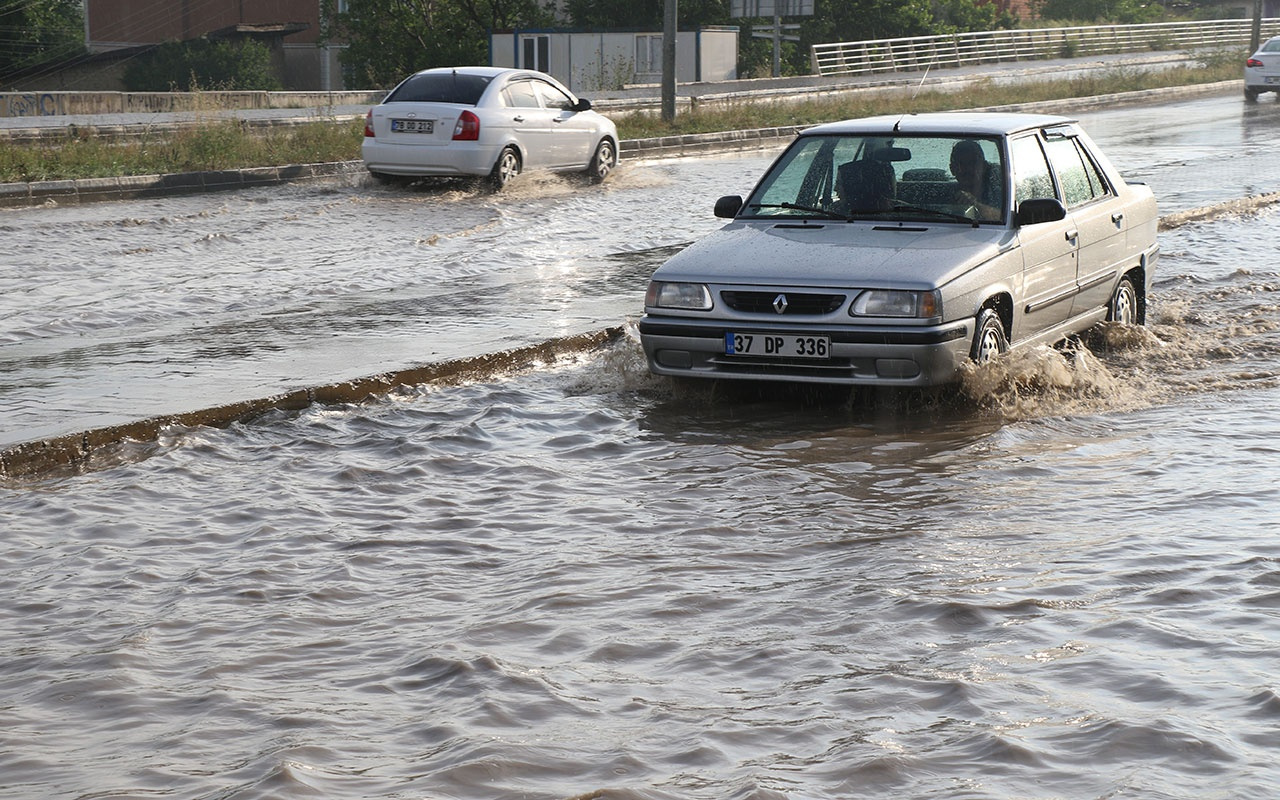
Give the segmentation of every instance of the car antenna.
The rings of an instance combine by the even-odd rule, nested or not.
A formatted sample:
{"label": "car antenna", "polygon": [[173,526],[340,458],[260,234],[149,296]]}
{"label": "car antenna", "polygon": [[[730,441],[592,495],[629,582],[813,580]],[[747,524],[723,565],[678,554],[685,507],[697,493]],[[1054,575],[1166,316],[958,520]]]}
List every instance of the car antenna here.
{"label": "car antenna", "polygon": [[914,101],[927,78],[928,73],[937,60],[936,50],[929,64],[927,65],[920,81],[915,88],[912,95],[911,100]]}

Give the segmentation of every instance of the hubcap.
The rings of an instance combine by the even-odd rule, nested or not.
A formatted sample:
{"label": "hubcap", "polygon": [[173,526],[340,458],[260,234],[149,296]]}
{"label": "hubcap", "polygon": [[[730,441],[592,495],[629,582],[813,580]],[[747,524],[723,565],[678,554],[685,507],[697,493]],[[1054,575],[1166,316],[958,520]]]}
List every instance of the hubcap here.
{"label": "hubcap", "polygon": [[598,151],[596,172],[598,177],[604,179],[609,173],[614,165],[614,155],[611,147],[606,143],[601,145]]}
{"label": "hubcap", "polygon": [[1136,297],[1128,286],[1122,286],[1117,293],[1114,310],[1114,321],[1127,325],[1133,324],[1136,318]]}

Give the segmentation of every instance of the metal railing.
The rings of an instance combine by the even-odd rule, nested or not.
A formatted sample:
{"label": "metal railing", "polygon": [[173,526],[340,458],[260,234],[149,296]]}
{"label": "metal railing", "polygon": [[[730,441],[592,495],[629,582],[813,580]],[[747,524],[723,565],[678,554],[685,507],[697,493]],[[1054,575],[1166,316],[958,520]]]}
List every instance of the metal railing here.
{"label": "metal railing", "polygon": [[[1247,48],[1251,40],[1253,20],[1248,19],[990,31],[812,45],[811,50],[813,72],[822,76],[882,72],[906,72],[989,63],[1076,57],[1103,54],[1220,48]],[[1262,19],[1262,39],[1280,34],[1280,18]]]}

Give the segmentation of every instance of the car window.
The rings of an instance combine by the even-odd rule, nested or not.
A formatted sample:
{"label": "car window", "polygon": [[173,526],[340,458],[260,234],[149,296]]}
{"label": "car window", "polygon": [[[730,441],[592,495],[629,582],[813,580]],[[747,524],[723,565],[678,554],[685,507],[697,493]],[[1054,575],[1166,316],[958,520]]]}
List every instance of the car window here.
{"label": "car window", "polygon": [[507,107],[524,108],[539,108],[540,104],[531,81],[527,80],[521,80],[509,83],[502,93],[504,103]]}
{"label": "car window", "polygon": [[476,105],[493,78],[487,76],[471,75],[454,72],[432,72],[413,75],[398,86],[385,98],[384,102],[432,102]]}
{"label": "car window", "polygon": [[1280,52],[1280,38],[1276,38],[1268,41],[1261,47],[1261,52]]}
{"label": "car window", "polygon": [[542,81],[532,81],[537,93],[541,96],[544,106],[550,109],[571,110],[574,103],[570,97],[555,87]]}
{"label": "car window", "polygon": [[1015,207],[1030,199],[1056,199],[1057,196],[1051,173],[1038,137],[1033,135],[1021,137],[1011,141],[1010,147],[1015,179]]}
{"label": "car window", "polygon": [[765,176],[746,203],[742,216],[756,217],[801,216],[847,219],[926,220],[1000,222],[1005,218],[1005,170],[998,140],[991,137],[835,134],[803,136],[797,139]]}
{"label": "car window", "polygon": [[1089,202],[1107,193],[1107,189],[1093,162],[1085,156],[1077,140],[1073,137],[1050,138],[1045,142],[1050,161],[1062,187],[1064,204],[1069,208],[1074,208]]}

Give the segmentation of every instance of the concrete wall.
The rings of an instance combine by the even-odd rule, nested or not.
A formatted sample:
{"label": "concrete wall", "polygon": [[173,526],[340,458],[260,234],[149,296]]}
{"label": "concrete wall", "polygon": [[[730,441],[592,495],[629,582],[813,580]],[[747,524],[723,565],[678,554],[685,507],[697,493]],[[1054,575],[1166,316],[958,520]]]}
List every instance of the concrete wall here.
{"label": "concrete wall", "polygon": [[168,0],[162,3],[151,0],[86,0],[85,7],[88,49],[93,53],[123,47],[192,39],[220,29],[240,24],[263,25],[286,23],[306,23],[308,27],[291,38],[291,42],[314,43],[319,40],[320,7],[323,0],[202,0]]}
{"label": "concrete wall", "polygon": [[349,105],[372,105],[380,103],[386,91],[374,91],[308,92],[177,92],[137,93],[115,92],[0,92],[0,117],[24,117],[126,113],[144,113],[222,109],[308,108]]}

